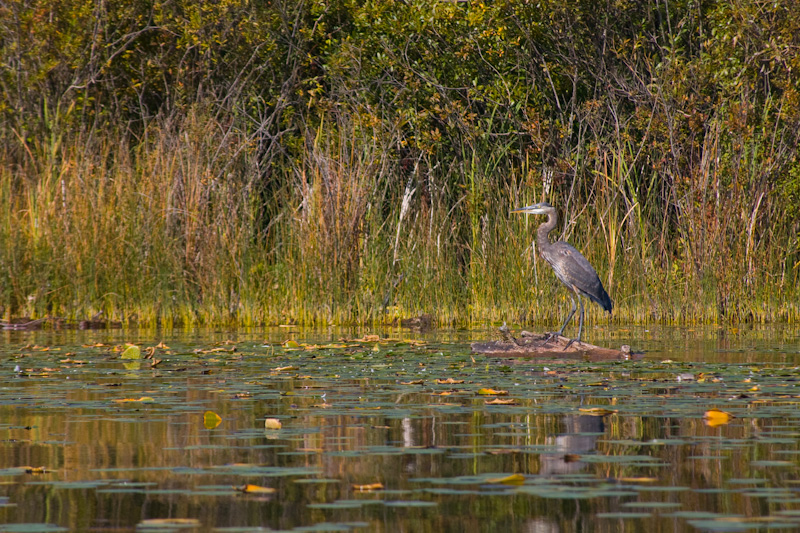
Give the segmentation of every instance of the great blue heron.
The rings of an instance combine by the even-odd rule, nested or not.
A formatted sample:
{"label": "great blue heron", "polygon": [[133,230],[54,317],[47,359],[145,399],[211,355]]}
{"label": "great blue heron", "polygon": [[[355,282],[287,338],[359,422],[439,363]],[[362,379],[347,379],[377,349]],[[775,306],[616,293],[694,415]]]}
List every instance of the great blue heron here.
{"label": "great blue heron", "polygon": [[[584,296],[599,304],[605,311],[612,313],[612,302],[602,284],[596,271],[585,257],[573,246],[563,241],[549,242],[548,234],[557,226],[558,218],[556,209],[548,203],[543,202],[528,206],[512,209],[511,213],[540,214],[547,214],[547,221],[538,226],[536,241],[541,256],[549,263],[558,279],[577,296],[580,305],[579,326],[577,341],[581,343],[581,337],[584,315],[584,307],[580,295]],[[574,298],[570,295],[572,306],[571,311],[557,333],[561,336],[567,324],[575,314],[576,306]]]}

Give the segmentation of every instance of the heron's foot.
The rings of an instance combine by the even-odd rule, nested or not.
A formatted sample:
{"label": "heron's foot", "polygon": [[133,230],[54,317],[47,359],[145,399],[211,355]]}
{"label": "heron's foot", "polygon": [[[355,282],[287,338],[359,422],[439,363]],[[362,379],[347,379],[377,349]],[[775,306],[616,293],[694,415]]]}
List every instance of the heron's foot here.
{"label": "heron's foot", "polygon": [[581,340],[579,339],[570,339],[569,341],[563,349],[562,351],[566,351],[572,344],[578,342],[576,343],[581,344]]}
{"label": "heron's foot", "polygon": [[546,333],[546,336],[543,343],[545,345],[555,338],[557,338],[562,334],[559,332],[548,332],[550,333]]}

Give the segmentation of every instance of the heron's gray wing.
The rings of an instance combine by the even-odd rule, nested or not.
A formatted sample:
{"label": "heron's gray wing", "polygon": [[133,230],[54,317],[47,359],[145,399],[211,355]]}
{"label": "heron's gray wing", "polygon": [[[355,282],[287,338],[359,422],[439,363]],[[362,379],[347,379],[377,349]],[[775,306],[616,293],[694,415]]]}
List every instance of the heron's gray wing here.
{"label": "heron's gray wing", "polygon": [[607,311],[611,311],[612,303],[602,284],[596,271],[586,258],[574,246],[559,240],[551,245],[548,256],[544,258],[550,263],[559,279],[570,288],[574,286],[583,294],[597,303]]}

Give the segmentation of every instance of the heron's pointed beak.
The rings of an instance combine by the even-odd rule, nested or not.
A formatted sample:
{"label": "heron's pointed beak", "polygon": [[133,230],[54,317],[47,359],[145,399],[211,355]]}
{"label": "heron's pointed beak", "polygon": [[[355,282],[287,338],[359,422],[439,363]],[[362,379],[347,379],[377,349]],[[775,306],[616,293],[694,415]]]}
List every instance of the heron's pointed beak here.
{"label": "heron's pointed beak", "polygon": [[533,204],[535,205],[532,205],[521,207],[516,208],[511,210],[510,213],[532,213],[534,214],[538,213],[537,209],[539,208],[538,204]]}

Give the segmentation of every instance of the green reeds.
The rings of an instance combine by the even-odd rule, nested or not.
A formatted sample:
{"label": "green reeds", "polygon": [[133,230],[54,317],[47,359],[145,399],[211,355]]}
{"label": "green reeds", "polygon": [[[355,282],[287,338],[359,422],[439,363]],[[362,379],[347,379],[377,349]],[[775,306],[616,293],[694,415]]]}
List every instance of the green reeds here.
{"label": "green reeds", "polygon": [[[25,145],[30,154],[23,166],[0,165],[0,252],[3,316],[84,318],[102,310],[111,319],[146,325],[211,324],[248,325],[287,323],[322,324],[380,323],[428,312],[442,325],[478,325],[501,322],[557,324],[569,308],[569,295],[530,247],[537,219],[509,215],[509,209],[541,198],[539,168],[513,165],[503,151],[474,150],[463,167],[436,170],[400,161],[394,136],[341,114],[307,132],[301,160],[271,170],[284,173],[268,198],[256,179],[257,167],[249,139],[198,108],[179,119],[151,121],[143,141],[121,136],[59,133],[41,145]],[[764,214],[780,209],[766,195],[734,197],[709,219],[702,203],[689,205],[678,221],[670,220],[650,200],[659,178],[628,167],[636,149],[624,145],[590,170],[596,178],[588,204],[562,213],[566,237],[596,266],[615,303],[614,321],[678,323],[798,320],[797,265],[787,262],[787,253],[798,240],[779,228],[765,224]],[[454,197],[446,192],[446,173],[456,173],[466,186]],[[759,150],[751,144],[741,155],[743,168],[758,167]],[[600,325],[609,319],[598,308],[587,306],[588,321]],[[708,165],[698,183],[712,183],[717,170]],[[553,192],[549,201],[562,208],[560,193]],[[701,225],[707,234],[702,245],[696,241]],[[698,253],[708,268],[697,270]]]}
{"label": "green reeds", "polygon": [[[551,237],[568,239],[595,265],[615,304],[613,321],[642,323],[795,322],[800,318],[796,232],[779,224],[782,201],[763,187],[764,165],[779,157],[769,128],[726,133],[723,122],[711,124],[694,176],[665,182],[664,173],[641,164],[643,144],[595,138],[587,148],[602,156],[574,158],[579,163],[545,196],[541,167],[514,155],[514,143],[465,141],[461,158],[446,164],[434,154],[404,155],[399,130],[340,109],[304,131],[298,157],[277,158],[265,170],[245,125],[200,106],[151,121],[138,138],[113,130],[85,132],[63,125],[58,113],[48,118],[48,134],[41,142],[18,139],[14,155],[7,145],[0,168],[0,303],[5,319],[15,316],[85,318],[102,310],[109,319],[145,325],[225,324],[229,325],[390,323],[396,319],[430,312],[440,325],[481,325],[501,322],[558,324],[569,308],[569,296],[531,247],[537,219],[509,215],[510,208],[546,198],[561,210],[562,226]],[[597,325],[610,320],[597,307],[587,306],[588,321]]]}
{"label": "green reeds", "polygon": [[[229,3],[224,10],[208,10],[199,2],[139,4],[10,3],[0,23],[0,171],[0,315],[86,317],[103,310],[110,319],[143,324],[381,323],[428,312],[441,324],[472,325],[506,321],[559,323],[569,306],[569,296],[530,246],[538,219],[509,216],[512,206],[547,199],[560,210],[563,225],[552,235],[572,242],[596,267],[615,304],[614,321],[675,323],[797,320],[800,315],[800,168],[796,17],[786,16],[783,4],[708,4],[701,18],[690,4],[654,2],[594,5],[562,2],[508,3],[375,2],[332,5],[323,2]],[[591,305],[589,321],[609,320]],[[603,26],[603,46],[597,47],[597,27]]]}

